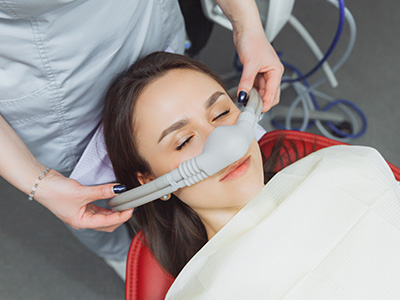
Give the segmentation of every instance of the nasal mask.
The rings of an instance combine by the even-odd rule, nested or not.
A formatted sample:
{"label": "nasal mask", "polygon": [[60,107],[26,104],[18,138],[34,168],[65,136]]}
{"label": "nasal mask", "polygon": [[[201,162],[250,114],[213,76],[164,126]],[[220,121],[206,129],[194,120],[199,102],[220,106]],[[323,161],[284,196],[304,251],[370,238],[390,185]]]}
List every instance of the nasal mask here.
{"label": "nasal mask", "polygon": [[175,169],[150,182],[120,194],[110,200],[108,204],[112,207],[114,211],[121,211],[137,207],[145,204],[176,191],[181,188],[192,185],[213,175],[237,161],[246,154],[254,138],[257,125],[262,109],[262,100],[256,90],[252,89],[249,94],[248,102],[244,110],[240,115],[235,125],[228,125],[216,127],[211,133],[204,144],[201,154],[182,163]]}

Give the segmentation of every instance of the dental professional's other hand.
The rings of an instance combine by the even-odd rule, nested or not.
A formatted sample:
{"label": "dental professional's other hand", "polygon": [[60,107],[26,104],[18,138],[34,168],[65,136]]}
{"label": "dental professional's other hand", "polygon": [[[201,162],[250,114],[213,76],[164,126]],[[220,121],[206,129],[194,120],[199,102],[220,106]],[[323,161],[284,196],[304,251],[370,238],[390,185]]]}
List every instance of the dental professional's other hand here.
{"label": "dental professional's other hand", "polygon": [[[40,181],[32,198],[43,205],[64,222],[77,229],[81,229],[88,228],[103,231],[111,232],[131,217],[133,209],[122,212],[113,212],[107,209],[99,207],[90,202],[100,199],[106,199],[115,196],[114,189],[115,184],[108,184],[96,186],[83,186],[76,181],[65,177],[56,171],[51,169]],[[27,195],[31,193],[33,187],[36,181],[46,168],[36,159],[23,142],[0,114],[0,176]],[[117,186],[116,190],[122,191],[121,186]]]}
{"label": "dental professional's other hand", "polygon": [[267,111],[273,106],[279,103],[280,91],[280,84],[284,69],[275,51],[265,36],[257,6],[254,0],[217,0],[217,2],[233,25],[233,33],[234,43],[241,62],[243,66],[243,71],[238,88],[238,93],[239,99],[245,96],[243,92],[248,94],[252,87],[255,86],[263,100],[263,112]]}
{"label": "dental professional's other hand", "polygon": [[234,40],[239,58],[243,66],[243,70],[238,87],[238,97],[244,97],[242,90],[248,94],[253,86],[256,88],[263,100],[263,112],[267,111],[273,106],[279,104],[280,94],[280,84],[284,69],[277,54],[268,41],[263,31],[261,33],[250,30],[247,31],[235,33]]}
{"label": "dental professional's other hand", "polygon": [[91,202],[101,199],[107,199],[115,196],[115,191],[121,190],[121,186],[114,184],[107,184],[95,186],[84,186],[72,179],[65,177],[54,170],[50,170],[48,174],[42,179],[35,194],[34,199],[46,207],[61,220],[75,229],[82,229],[86,228],[101,231],[111,232],[128,220],[132,215],[133,209],[120,212],[113,212],[112,210],[97,206]]}

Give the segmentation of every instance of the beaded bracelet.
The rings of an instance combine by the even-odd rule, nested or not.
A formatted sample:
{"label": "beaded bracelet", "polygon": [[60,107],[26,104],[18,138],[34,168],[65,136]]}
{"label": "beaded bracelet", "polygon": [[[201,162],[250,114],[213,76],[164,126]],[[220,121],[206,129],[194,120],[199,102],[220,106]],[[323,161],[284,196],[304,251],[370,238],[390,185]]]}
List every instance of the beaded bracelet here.
{"label": "beaded bracelet", "polygon": [[32,201],[36,190],[40,182],[48,172],[49,172],[50,168],[46,168],[43,172],[38,178],[35,183],[35,184],[32,189],[31,193],[29,195],[28,200],[31,201]]}

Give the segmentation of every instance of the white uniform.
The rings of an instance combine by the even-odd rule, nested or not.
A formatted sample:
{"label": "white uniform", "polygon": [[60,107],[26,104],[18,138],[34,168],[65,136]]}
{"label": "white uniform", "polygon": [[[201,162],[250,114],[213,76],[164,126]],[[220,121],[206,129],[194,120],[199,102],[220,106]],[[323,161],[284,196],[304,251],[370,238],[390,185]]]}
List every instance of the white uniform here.
{"label": "white uniform", "polygon": [[[27,0],[5,1],[0,1],[0,113],[8,122],[38,160],[43,164],[65,174],[71,172],[94,132],[101,119],[105,94],[111,82],[117,74],[129,67],[135,60],[152,52],[171,48],[174,52],[182,53],[184,46],[184,25],[178,2],[173,0]],[[115,243],[102,252],[96,241],[101,241],[101,247],[105,246],[107,240],[123,231],[125,245],[128,240],[126,230],[122,227],[115,234],[102,234],[101,238],[91,234],[91,249],[95,250],[99,255],[117,258],[127,251],[127,244],[116,252]],[[85,234],[81,240],[87,239]]]}
{"label": "white uniform", "polygon": [[102,116],[104,96],[113,78],[139,58],[155,51],[164,50],[169,47],[178,52],[182,52],[184,43],[184,24],[177,1],[169,0],[85,0],[53,0],[9,1],[0,1],[0,113],[10,124],[41,163],[62,172],[68,172],[73,169],[100,120]]}

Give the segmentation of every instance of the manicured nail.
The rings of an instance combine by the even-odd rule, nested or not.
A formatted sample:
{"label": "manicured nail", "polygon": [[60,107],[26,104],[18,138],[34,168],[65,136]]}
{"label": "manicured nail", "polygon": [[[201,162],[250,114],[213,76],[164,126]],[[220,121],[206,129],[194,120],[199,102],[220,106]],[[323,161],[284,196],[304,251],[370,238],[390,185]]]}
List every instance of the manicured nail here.
{"label": "manicured nail", "polygon": [[117,185],[113,186],[113,191],[115,194],[119,194],[126,191],[126,186],[124,185]]}
{"label": "manicured nail", "polygon": [[239,103],[244,104],[248,103],[247,102],[247,92],[243,91],[240,91],[238,98]]}

